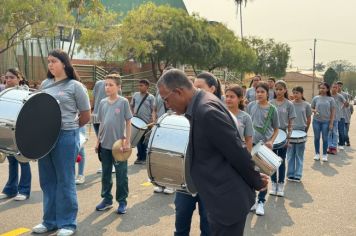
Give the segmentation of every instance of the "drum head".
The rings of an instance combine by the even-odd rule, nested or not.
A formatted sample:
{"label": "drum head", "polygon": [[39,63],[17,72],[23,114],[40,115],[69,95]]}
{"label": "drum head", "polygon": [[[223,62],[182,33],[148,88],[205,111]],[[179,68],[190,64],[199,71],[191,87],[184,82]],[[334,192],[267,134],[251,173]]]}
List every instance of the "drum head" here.
{"label": "drum head", "polygon": [[132,125],[139,129],[143,129],[146,130],[147,128],[147,124],[144,122],[146,121],[144,121],[138,117],[134,117],[136,116],[132,117],[131,122]]}
{"label": "drum head", "polygon": [[275,145],[278,144],[285,142],[287,138],[287,136],[286,132],[280,129],[278,130],[278,134],[273,144]]}
{"label": "drum head", "polygon": [[55,98],[48,94],[44,93],[39,93],[34,95],[25,103],[18,116],[16,123],[15,138],[18,149],[23,156],[29,159],[38,159],[44,156],[50,152],[56,143],[61,129],[61,113],[59,105]]}
{"label": "drum head", "polygon": [[307,133],[303,131],[299,130],[293,130],[291,136],[291,138],[302,138],[307,136]]}

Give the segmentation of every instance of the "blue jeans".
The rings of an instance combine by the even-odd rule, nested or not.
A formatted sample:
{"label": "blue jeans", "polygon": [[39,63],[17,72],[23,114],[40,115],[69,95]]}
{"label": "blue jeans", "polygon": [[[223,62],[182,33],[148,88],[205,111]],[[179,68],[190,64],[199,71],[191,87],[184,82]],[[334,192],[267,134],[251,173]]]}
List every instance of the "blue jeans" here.
{"label": "blue jeans", "polygon": [[140,140],[137,145],[137,160],[144,161],[146,160],[147,150],[147,146],[144,142],[144,137],[145,139],[144,135]]}
{"label": "blue jeans", "polygon": [[80,157],[81,155],[81,160],[78,164],[78,175],[84,175],[84,171],[85,163],[86,156],[84,148],[81,148],[79,152]]}
{"label": "blue jeans", "polygon": [[[19,193],[25,195],[29,197],[30,196],[31,188],[31,173],[30,164],[28,163],[24,163],[18,162],[16,158],[13,156],[8,156],[9,166],[9,175],[8,180],[2,192],[7,195],[11,197],[15,196]],[[20,182],[19,179],[18,170],[18,166],[20,164],[21,169],[21,173]]]}
{"label": "blue jeans", "polygon": [[340,146],[344,146],[345,144],[345,120],[344,118],[340,118],[340,120],[338,124],[339,140],[339,144]]}
{"label": "blue jeans", "polygon": [[97,124],[93,124],[93,127],[96,135],[98,138],[98,134],[100,125],[98,122]]}
{"label": "blue jeans", "polygon": [[193,197],[192,195],[179,192],[176,192],[174,201],[175,205],[176,214],[175,225],[175,229],[174,236],[189,236],[190,232],[192,216],[194,211],[196,208],[196,204],[198,203],[199,212],[200,216],[200,224],[201,236],[205,236],[209,235],[209,225],[206,211],[202,202],[199,195]]}
{"label": "blue jeans", "polygon": [[327,155],[328,139],[329,125],[329,121],[318,121],[314,119],[313,120],[313,124],[312,122],[314,134],[314,142],[315,152],[316,154],[320,154],[320,133],[322,134],[323,146],[322,151],[323,155]]}
{"label": "blue jeans", "polygon": [[287,176],[289,177],[301,179],[302,178],[303,166],[304,159],[305,143],[299,143],[297,144],[293,144],[292,143],[290,147],[288,147],[287,154],[288,165]]}
{"label": "blue jeans", "polygon": [[338,133],[338,121],[334,121],[333,124],[333,128],[331,132],[329,132],[328,139],[328,147],[335,148],[337,147]]}
{"label": "blue jeans", "polygon": [[43,192],[43,209],[44,213],[43,218],[43,224],[49,229],[63,228],[72,229],[76,229],[77,224],[76,220],[78,208],[75,179],[75,162],[79,148],[79,132],[77,128],[73,130],[61,130],[57,144],[48,155],[38,161],[40,185]]}
{"label": "blue jeans", "polygon": [[275,173],[271,176],[271,181],[275,183],[277,183],[277,172],[278,172],[278,183],[284,183],[285,179],[285,171],[286,169],[285,162],[287,150],[287,147],[281,147],[283,148],[273,150],[278,156],[282,158],[282,162],[280,166],[279,167],[278,171]]}
{"label": "blue jeans", "polygon": [[128,166],[127,161],[119,162],[115,161],[112,155],[112,150],[102,148],[101,151],[102,162],[101,160],[102,168],[102,185],[101,196],[107,204],[112,204],[113,200],[113,197],[111,193],[112,188],[113,184],[112,177],[112,166],[114,165],[115,169],[116,181],[116,202],[123,203],[127,204],[127,199],[129,191],[128,186],[128,181],[127,170]]}
{"label": "blue jeans", "polygon": [[349,135],[349,131],[350,123],[345,123],[345,142],[348,144],[350,144]]}

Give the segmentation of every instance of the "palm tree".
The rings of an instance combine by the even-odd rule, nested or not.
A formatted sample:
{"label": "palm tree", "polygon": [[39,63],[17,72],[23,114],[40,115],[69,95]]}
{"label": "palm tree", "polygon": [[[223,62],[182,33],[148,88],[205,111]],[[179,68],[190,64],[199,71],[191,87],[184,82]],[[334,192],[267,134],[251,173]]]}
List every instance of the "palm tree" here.
{"label": "palm tree", "polygon": [[243,28],[242,13],[242,4],[244,4],[246,6],[248,0],[234,0],[237,6],[237,14],[241,15],[240,16],[240,24],[241,36],[242,41],[243,39]]}

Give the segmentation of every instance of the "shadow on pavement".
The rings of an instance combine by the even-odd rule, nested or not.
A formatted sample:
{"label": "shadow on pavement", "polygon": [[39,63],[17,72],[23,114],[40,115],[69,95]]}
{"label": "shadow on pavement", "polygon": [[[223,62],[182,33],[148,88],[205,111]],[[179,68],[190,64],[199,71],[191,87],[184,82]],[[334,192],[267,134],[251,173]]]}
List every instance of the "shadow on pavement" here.
{"label": "shadow on pavement", "polygon": [[289,182],[287,182],[285,186],[285,190],[286,194],[285,198],[291,201],[289,204],[291,207],[296,208],[303,208],[305,204],[314,202],[312,197],[306,190],[303,183]]}
{"label": "shadow on pavement", "polygon": [[339,173],[336,169],[331,166],[329,162],[314,161],[313,166],[312,164],[312,169],[321,172],[323,175],[331,177],[334,176]]}
{"label": "shadow on pavement", "polygon": [[9,199],[4,199],[0,200],[0,212],[6,211],[7,210],[12,209],[23,206],[24,205],[28,205],[37,204],[42,202],[42,191],[32,191],[29,199],[22,201],[16,201],[11,198]]}

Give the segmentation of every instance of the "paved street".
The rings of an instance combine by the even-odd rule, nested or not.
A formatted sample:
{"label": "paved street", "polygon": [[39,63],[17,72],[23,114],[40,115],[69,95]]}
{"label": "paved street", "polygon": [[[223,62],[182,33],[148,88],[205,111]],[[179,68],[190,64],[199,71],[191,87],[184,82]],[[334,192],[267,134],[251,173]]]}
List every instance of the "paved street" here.
{"label": "paved street", "polygon": [[[356,119],[354,115],[350,131],[351,142],[353,147],[347,147],[345,151],[341,151],[337,156],[329,156],[329,163],[314,162],[313,157],[313,135],[310,131],[307,145],[303,183],[293,183],[287,182],[285,192],[287,197],[283,198],[268,196],[265,209],[266,213],[262,218],[250,213],[246,223],[245,235],[355,235],[356,229],[356,203],[355,199],[356,193]],[[93,128],[90,132],[90,139],[86,145],[87,159],[85,184],[78,187],[79,210],[78,217],[78,231],[76,235],[169,235],[173,235],[174,227],[174,212],[173,195],[154,194],[152,186],[147,183],[148,178],[145,166],[132,165],[135,158],[135,152],[131,157],[129,163],[129,182],[130,192],[128,200],[129,207],[126,215],[117,215],[114,210],[115,208],[105,212],[95,212],[95,206],[101,201],[100,194],[100,174],[96,173],[99,163],[93,149],[95,139]],[[33,177],[32,181],[33,191],[29,200],[22,202],[16,202],[12,200],[0,200],[0,234],[20,228],[30,229],[35,225],[41,222],[42,210],[42,195],[39,185],[37,163],[31,163]],[[0,189],[4,186],[8,174],[7,163],[0,164]],[[199,216],[195,213],[192,225],[192,235],[199,235]],[[29,231],[23,235],[30,235]]]}

